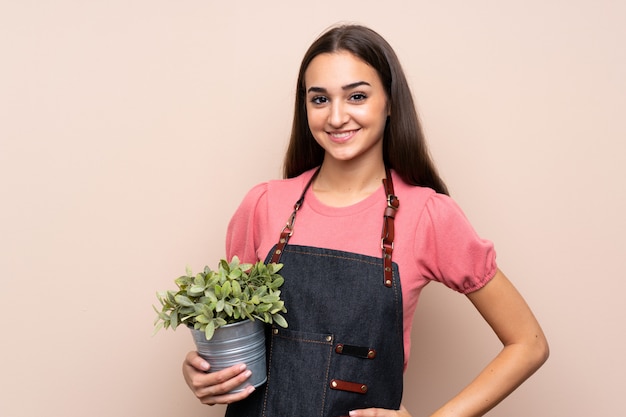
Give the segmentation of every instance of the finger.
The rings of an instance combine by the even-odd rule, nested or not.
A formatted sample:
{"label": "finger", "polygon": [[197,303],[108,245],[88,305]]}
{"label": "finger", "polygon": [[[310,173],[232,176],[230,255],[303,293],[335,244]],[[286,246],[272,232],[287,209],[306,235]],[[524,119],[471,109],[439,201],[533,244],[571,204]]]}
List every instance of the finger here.
{"label": "finger", "polygon": [[184,364],[192,367],[200,371],[206,371],[210,368],[210,364],[205,360],[201,357],[200,357],[196,351],[192,351],[187,354],[185,359]]}
{"label": "finger", "polygon": [[250,378],[251,372],[247,369],[245,364],[240,364],[215,372],[210,373],[198,372],[192,372],[189,374],[190,378],[190,386],[196,396],[206,403],[214,402],[210,398],[223,396],[244,383]]}
{"label": "finger", "polygon": [[388,411],[395,413],[391,410],[387,410],[376,408],[367,408],[369,409],[352,410],[349,414],[350,417],[375,417],[392,416],[395,414],[387,414]]}
{"label": "finger", "polygon": [[209,395],[200,399],[202,403],[209,405],[222,404],[228,404],[242,400],[249,396],[255,389],[252,385],[248,385],[240,392],[235,393],[231,394],[217,395],[215,396]]}
{"label": "finger", "polygon": [[386,409],[374,408],[355,410],[350,411],[349,416],[352,417],[410,417],[410,415],[404,406],[401,405],[399,410],[390,410]]}

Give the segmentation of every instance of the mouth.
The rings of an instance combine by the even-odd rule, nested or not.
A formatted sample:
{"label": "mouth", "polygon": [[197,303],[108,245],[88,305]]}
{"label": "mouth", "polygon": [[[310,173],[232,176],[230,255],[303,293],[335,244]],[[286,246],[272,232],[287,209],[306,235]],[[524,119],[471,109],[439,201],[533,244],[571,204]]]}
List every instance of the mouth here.
{"label": "mouth", "polygon": [[353,130],[337,132],[327,132],[327,133],[331,140],[338,143],[342,143],[347,141],[353,137],[358,131],[358,128],[357,130]]}

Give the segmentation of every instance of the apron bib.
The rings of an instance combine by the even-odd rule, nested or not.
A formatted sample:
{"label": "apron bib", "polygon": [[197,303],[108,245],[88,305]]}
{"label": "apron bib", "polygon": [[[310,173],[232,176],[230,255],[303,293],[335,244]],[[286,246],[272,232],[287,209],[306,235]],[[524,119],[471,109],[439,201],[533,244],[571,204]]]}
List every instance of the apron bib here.
{"label": "apron bib", "polygon": [[374,407],[398,410],[402,398],[404,358],[402,297],[397,264],[391,262],[391,250],[387,259],[383,243],[383,259],[369,256],[321,248],[285,244],[292,232],[295,213],[303,201],[301,197],[288,224],[288,237],[272,249],[265,262],[275,262],[279,255],[284,266],[280,273],[286,279],[280,291],[288,310],[286,318],[290,326],[286,329],[273,326],[267,330],[268,381],[246,399],[228,406],[226,417],[330,417],[347,416],[350,410]]}

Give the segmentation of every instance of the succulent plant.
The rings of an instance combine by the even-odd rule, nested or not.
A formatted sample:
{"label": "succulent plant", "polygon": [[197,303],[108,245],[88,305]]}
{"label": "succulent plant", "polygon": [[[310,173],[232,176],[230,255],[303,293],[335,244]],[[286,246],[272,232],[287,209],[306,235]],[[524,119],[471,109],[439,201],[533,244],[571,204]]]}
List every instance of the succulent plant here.
{"label": "succulent plant", "polygon": [[153,306],[158,315],[155,321],[155,333],[162,328],[170,328],[174,330],[181,324],[204,332],[207,340],[211,339],[216,329],[224,325],[246,320],[257,320],[287,328],[287,322],[280,313],[286,313],[286,307],[281,299],[279,287],[284,283],[284,278],[278,274],[283,264],[265,264],[260,261],[255,264],[240,263],[239,257],[234,256],[230,262],[224,259],[220,260],[218,269],[214,271],[205,265],[204,271],[194,275],[189,267],[185,274],[174,281],[179,289],[156,293],[161,305],[160,310]]}

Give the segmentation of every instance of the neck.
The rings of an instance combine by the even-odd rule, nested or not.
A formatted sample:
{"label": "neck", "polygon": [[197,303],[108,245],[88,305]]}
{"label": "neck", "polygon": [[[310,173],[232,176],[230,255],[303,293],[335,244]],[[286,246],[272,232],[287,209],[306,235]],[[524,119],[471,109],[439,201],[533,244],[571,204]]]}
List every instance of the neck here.
{"label": "neck", "polygon": [[320,171],[312,186],[313,191],[318,199],[324,203],[333,206],[345,206],[357,203],[370,195],[382,186],[382,179],[385,178],[385,167],[382,159],[380,163],[372,164],[362,164],[358,166],[354,166],[348,163],[330,163],[326,160],[322,165]]}

